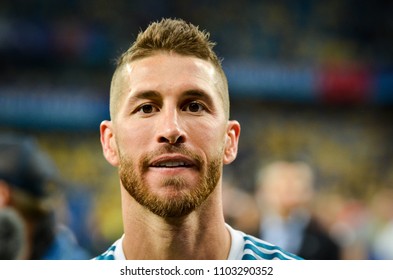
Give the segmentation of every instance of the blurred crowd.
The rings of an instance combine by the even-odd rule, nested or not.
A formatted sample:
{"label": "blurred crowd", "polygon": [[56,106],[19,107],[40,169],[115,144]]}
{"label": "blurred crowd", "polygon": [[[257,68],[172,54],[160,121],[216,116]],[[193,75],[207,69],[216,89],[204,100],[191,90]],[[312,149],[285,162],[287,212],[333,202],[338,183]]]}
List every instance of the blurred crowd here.
{"label": "blurred crowd", "polygon": [[[58,194],[62,195],[65,190],[65,186],[51,157],[41,151],[34,138],[3,133],[0,137],[0,259],[27,259],[40,260],[63,259],[87,259],[90,255],[88,251],[79,245],[76,237],[67,224],[61,222],[60,215],[63,207],[56,198]],[[85,216],[89,211],[83,211],[81,217]],[[69,209],[76,210],[71,207]]]}
{"label": "blurred crowd", "polygon": [[[114,60],[137,34],[140,28],[161,17],[182,17],[210,31],[218,53],[226,61],[274,62],[297,66],[308,65],[315,67],[330,64],[365,64],[368,69],[391,73],[393,64],[393,5],[391,1],[310,1],[266,1],[250,0],[244,1],[138,0],[36,1],[2,0],[0,4],[0,119],[1,144],[17,134],[30,136],[16,151],[40,151],[51,160],[40,161],[44,169],[35,171],[44,182],[31,191],[5,177],[5,171],[22,172],[17,161],[11,169],[5,155],[0,157],[0,224],[0,249],[0,258],[89,258],[106,248],[122,231],[117,177],[114,170],[103,158],[99,141],[98,123],[108,115],[104,113]],[[267,101],[256,94],[245,98],[237,88],[233,93],[231,118],[239,120],[242,126],[238,159],[225,169],[224,208],[228,224],[282,246],[306,258],[345,259],[393,259],[393,162],[393,134],[391,106],[377,106],[373,104],[343,104],[339,106],[301,102]],[[393,77],[385,83],[388,95],[393,96]],[[47,224],[32,226],[28,213],[36,214],[35,219]],[[32,248],[32,239],[46,237],[35,243],[37,248]],[[267,172],[272,165],[277,178]],[[63,120],[63,127],[56,122],[57,118]]]}
{"label": "blurred crowd", "polygon": [[361,1],[349,0],[315,1],[309,0],[295,1],[285,0],[272,2],[255,0],[240,1],[204,1],[178,0],[168,1],[142,0],[126,1],[122,0],[108,1],[59,1],[37,0],[33,1],[5,0],[0,2],[0,32],[1,82],[34,82],[35,78],[45,79],[55,84],[66,82],[83,85],[92,82],[88,79],[96,76],[95,85],[106,87],[113,60],[121,51],[128,47],[130,40],[136,36],[140,28],[146,26],[150,21],[165,17],[181,17],[197,24],[211,32],[212,39],[217,42],[217,51],[224,59],[265,60],[299,64],[348,63],[365,64],[379,68],[391,67],[393,42],[391,13],[393,8],[391,1]]}
{"label": "blurred crowd", "polygon": [[393,218],[392,211],[392,189],[388,187],[377,190],[367,201],[341,195],[339,193],[324,189],[318,191],[315,184],[314,171],[306,162],[289,160],[276,160],[261,167],[257,175],[255,192],[248,193],[227,181],[224,190],[224,209],[227,216],[227,221],[236,227],[252,233],[268,241],[276,244],[309,260],[389,260],[393,257],[392,242],[391,238]]}

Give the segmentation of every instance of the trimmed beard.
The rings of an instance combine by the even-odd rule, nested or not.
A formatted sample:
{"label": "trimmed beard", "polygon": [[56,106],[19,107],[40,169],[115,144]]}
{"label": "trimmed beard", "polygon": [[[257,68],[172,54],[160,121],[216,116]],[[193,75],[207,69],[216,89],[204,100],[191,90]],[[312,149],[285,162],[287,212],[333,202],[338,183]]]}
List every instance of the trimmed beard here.
{"label": "trimmed beard", "polygon": [[[182,147],[172,146],[165,146],[165,148],[145,156],[140,160],[139,169],[136,169],[132,161],[120,154],[119,176],[123,186],[128,193],[141,205],[153,213],[164,218],[177,217],[181,217],[189,214],[199,207],[210,195],[216,187],[221,176],[222,157],[222,153],[218,153],[211,161],[206,164],[198,155],[190,152]],[[142,175],[149,169],[149,164],[151,159],[163,153],[169,153],[174,152],[185,155],[192,158],[197,163],[196,168],[200,172],[201,176],[195,186],[189,187],[187,182],[181,175],[162,179],[161,186],[170,188],[170,193],[163,196],[158,195],[150,191],[149,187]]]}

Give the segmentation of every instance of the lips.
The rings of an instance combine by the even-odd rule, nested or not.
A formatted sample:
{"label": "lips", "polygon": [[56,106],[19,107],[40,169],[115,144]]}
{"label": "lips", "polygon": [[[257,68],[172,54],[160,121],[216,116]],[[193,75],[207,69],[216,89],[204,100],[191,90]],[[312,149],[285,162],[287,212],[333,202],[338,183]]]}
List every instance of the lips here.
{"label": "lips", "polygon": [[185,162],[167,161],[169,162],[163,162],[153,165],[153,167],[165,167],[169,168],[176,167],[190,167],[190,165]]}
{"label": "lips", "polygon": [[164,155],[155,159],[151,162],[150,167],[157,168],[191,168],[197,166],[196,162],[188,157],[181,155]]}

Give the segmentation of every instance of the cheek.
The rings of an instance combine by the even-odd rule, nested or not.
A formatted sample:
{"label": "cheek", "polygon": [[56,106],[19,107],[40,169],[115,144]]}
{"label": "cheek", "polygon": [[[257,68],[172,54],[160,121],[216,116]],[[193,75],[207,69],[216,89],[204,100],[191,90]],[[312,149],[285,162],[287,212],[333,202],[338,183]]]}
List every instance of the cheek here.
{"label": "cheek", "polygon": [[206,124],[202,124],[198,126],[191,127],[190,131],[188,136],[190,141],[191,142],[199,146],[203,147],[204,150],[208,151],[209,154],[214,154],[221,153],[225,145],[226,137],[225,130],[223,130],[222,126],[214,125],[208,123]]}
{"label": "cheek", "polygon": [[116,139],[118,146],[119,151],[123,154],[132,155],[138,154],[147,149],[149,141],[151,143],[153,135],[152,128],[146,125],[124,125],[116,128],[117,133],[116,134]]}

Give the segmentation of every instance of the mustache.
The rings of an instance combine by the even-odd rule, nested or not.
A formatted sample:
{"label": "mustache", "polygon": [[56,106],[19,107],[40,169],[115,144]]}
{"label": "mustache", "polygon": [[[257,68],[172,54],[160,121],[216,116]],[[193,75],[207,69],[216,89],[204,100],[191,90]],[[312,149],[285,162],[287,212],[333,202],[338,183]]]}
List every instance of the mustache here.
{"label": "mustache", "polygon": [[170,154],[172,153],[181,155],[189,158],[192,159],[195,164],[195,165],[198,170],[202,168],[204,161],[201,156],[200,156],[196,153],[191,151],[188,149],[183,145],[175,145],[167,144],[162,146],[154,151],[148,153],[144,156],[141,159],[141,165],[142,171],[146,171],[150,166],[153,159],[160,156],[164,154]]}

